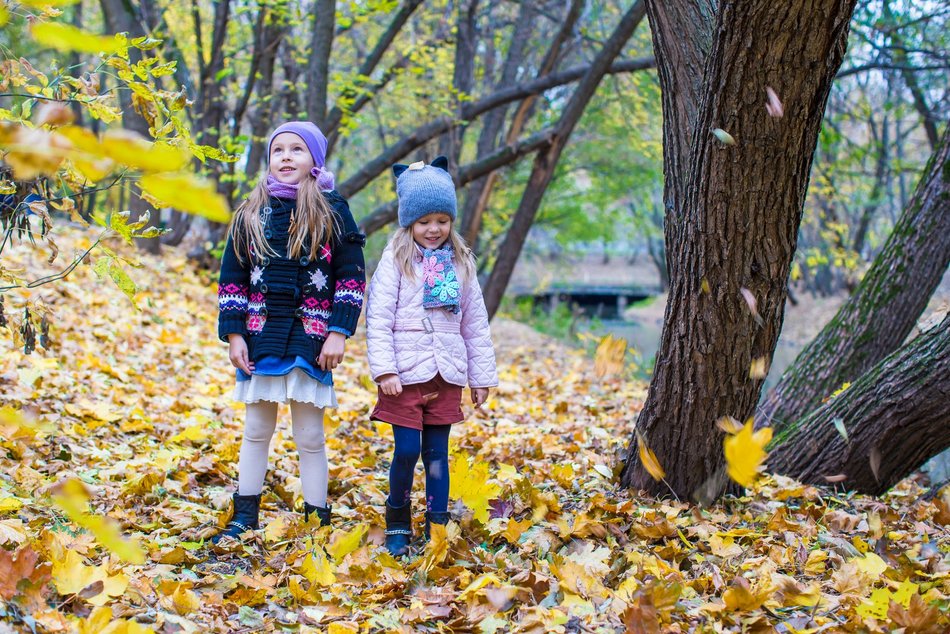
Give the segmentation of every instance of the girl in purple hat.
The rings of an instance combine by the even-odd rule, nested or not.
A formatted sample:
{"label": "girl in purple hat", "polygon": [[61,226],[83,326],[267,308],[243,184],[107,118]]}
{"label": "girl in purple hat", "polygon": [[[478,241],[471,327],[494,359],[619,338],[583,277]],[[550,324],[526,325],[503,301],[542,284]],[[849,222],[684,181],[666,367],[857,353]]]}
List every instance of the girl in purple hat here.
{"label": "girl in purple hat", "polygon": [[295,121],[281,125],[269,136],[267,174],[233,215],[220,271],[218,335],[229,344],[229,357],[236,370],[235,400],[246,403],[246,420],[238,467],[238,491],[233,495],[234,515],[224,531],[213,538],[234,537],[259,527],[259,510],[271,439],[276,425],[278,404],[289,402],[294,440],[298,449],[306,520],[315,514],[322,526],[330,524],[330,507],[327,501],[328,467],[323,426],[324,408],[337,406],[331,371],[343,360],[346,339],[354,333],[363,302],[365,277],[362,248],[365,242],[344,199],[334,188],[333,174],[325,169],[326,138],[314,123]]}

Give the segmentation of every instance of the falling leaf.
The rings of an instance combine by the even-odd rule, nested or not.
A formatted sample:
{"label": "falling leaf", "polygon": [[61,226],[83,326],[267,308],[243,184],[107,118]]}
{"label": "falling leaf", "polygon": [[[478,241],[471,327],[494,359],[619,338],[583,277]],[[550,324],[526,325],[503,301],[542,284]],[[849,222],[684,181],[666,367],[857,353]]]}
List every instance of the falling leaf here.
{"label": "falling leaf", "polygon": [[608,334],[602,338],[597,348],[595,355],[595,373],[598,377],[602,378],[609,375],[618,374],[623,368],[627,343],[626,339]]}
{"label": "falling leaf", "polygon": [[711,131],[717,139],[724,145],[734,145],[736,142],[732,135],[720,128],[716,128]]}
{"label": "falling leaf", "polygon": [[769,426],[753,432],[753,422],[750,418],[738,433],[726,437],[724,441],[724,449],[728,474],[734,481],[743,486],[748,487],[752,486],[757,478],[758,470],[767,455],[764,448],[772,438],[772,430]]}
{"label": "falling leaf", "polygon": [[644,468],[655,480],[660,481],[665,477],[665,472],[659,462],[655,454],[647,445],[645,439],[637,429],[636,434],[638,449],[638,453],[640,461]]}
{"label": "falling leaf", "polygon": [[112,36],[105,36],[89,33],[71,25],[53,22],[40,22],[33,25],[31,29],[32,36],[39,44],[65,52],[77,52],[93,54],[112,54],[124,49],[122,43]]}
{"label": "falling leaf", "polygon": [[769,116],[776,118],[781,118],[784,114],[784,108],[775,91],[770,87],[766,87],[767,98],[766,107]]}
{"label": "falling leaf", "polygon": [[731,416],[727,415],[717,419],[716,424],[719,429],[728,434],[735,434],[741,431],[743,426],[738,420]]}
{"label": "falling leaf", "polygon": [[115,524],[104,517],[86,512],[83,508],[86,504],[84,491],[81,484],[77,480],[73,479],[65,482],[61,490],[61,495],[57,496],[56,501],[63,509],[71,520],[92,533],[100,544],[123,560],[130,563],[141,564],[145,562],[145,554],[139,543],[124,539]]}
{"label": "falling leaf", "polygon": [[875,446],[872,447],[869,453],[869,464],[876,481],[880,482],[879,472],[882,456],[880,450]]}
{"label": "falling leaf", "polygon": [[753,293],[749,289],[742,287],[744,288],[740,288],[740,293],[745,301],[755,321],[760,327],[764,326],[764,321],[757,311],[757,302]]}
{"label": "falling leaf", "polygon": [[759,380],[767,378],[768,373],[768,362],[769,360],[767,356],[764,356],[753,359],[750,366],[749,375],[751,379]]}
{"label": "falling leaf", "polygon": [[217,192],[212,182],[204,180],[192,175],[151,174],[140,178],[141,189],[169,206],[178,210],[201,216],[216,222],[227,223],[230,218],[230,212],[226,201],[222,195]]}
{"label": "falling leaf", "polygon": [[843,419],[839,417],[834,417],[832,421],[835,427],[838,432],[846,442],[849,442],[848,434]]}

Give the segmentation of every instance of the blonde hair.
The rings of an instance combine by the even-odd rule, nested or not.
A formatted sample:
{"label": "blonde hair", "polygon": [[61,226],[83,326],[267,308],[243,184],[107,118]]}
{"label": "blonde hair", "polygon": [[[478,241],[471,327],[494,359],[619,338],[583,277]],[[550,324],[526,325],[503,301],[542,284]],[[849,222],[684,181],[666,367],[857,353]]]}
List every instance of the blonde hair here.
{"label": "blonde hair", "polygon": [[[415,275],[412,264],[414,258],[418,252],[418,247],[413,238],[410,227],[399,227],[390,239],[388,247],[392,249],[395,263],[402,274],[410,279],[414,279]],[[462,236],[455,230],[453,222],[448,241],[453,249],[453,259],[459,280],[464,283],[475,278],[476,274],[475,260],[474,255]]]}
{"label": "blonde hair", "polygon": [[[287,254],[288,258],[298,258],[306,249],[311,260],[316,259],[318,248],[333,236],[338,236],[340,229],[334,212],[320,189],[316,179],[308,174],[298,186],[296,208],[291,217]],[[260,256],[277,256],[264,236],[264,230],[260,217],[260,209],[268,204],[270,198],[265,175],[235,212],[229,230],[236,254],[242,265],[253,255]]]}

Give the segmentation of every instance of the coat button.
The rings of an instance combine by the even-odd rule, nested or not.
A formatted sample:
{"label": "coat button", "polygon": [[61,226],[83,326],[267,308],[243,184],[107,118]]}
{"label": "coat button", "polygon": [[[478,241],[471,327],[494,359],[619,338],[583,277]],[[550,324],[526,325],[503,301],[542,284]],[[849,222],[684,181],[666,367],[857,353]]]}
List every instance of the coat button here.
{"label": "coat button", "polygon": [[262,283],[260,289],[263,294],[266,294],[268,291],[268,287],[266,283],[263,284]]}
{"label": "coat button", "polygon": [[308,265],[310,261],[308,256],[302,256],[299,261],[301,266],[305,266],[304,267]]}
{"label": "coat button", "polygon": [[265,256],[261,258],[261,264],[266,267],[270,264],[270,258],[266,256]]}
{"label": "coat button", "polygon": [[300,318],[304,316],[303,310],[301,308],[297,308],[294,312],[295,317]]}
{"label": "coat button", "polygon": [[264,235],[265,239],[270,240],[272,237],[272,230],[268,229],[264,231]]}

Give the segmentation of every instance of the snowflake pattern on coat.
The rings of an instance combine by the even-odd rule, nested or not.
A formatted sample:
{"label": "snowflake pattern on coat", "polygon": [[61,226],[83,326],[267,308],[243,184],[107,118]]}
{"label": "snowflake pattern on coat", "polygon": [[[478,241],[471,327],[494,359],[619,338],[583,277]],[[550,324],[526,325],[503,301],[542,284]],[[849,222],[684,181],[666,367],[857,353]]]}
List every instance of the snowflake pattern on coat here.
{"label": "snowflake pattern on coat", "polygon": [[328,278],[323,272],[318,269],[312,272],[310,276],[310,283],[319,291],[325,289],[327,286]]}
{"label": "snowflake pattern on coat", "polygon": [[250,280],[252,284],[258,284],[261,280],[263,276],[263,269],[259,266],[255,266],[250,273]]}

